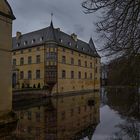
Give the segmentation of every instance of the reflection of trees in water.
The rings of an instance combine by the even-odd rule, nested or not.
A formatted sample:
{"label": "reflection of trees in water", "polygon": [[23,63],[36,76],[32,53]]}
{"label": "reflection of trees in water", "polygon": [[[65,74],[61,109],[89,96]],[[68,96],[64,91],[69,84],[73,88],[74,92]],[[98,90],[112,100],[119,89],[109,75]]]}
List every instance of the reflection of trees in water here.
{"label": "reflection of trees in water", "polygon": [[132,88],[122,88],[116,89],[118,88],[111,88],[113,89],[108,89],[107,91],[108,105],[115,110],[117,110],[122,116],[133,117],[139,120],[140,120],[140,109],[139,111],[140,105],[140,95],[138,94],[136,89]]}
{"label": "reflection of trees in water", "polygon": [[140,113],[139,109],[140,105],[140,98],[138,93],[136,89],[132,88],[110,88],[112,89],[107,89],[107,91],[108,105],[115,110],[118,111],[118,112],[125,121],[115,127],[119,128],[119,131],[115,133],[114,134],[112,137],[108,138],[108,140],[140,140],[140,120]]}
{"label": "reflection of trees in water", "polygon": [[140,138],[140,123],[132,119],[128,119],[130,120],[127,120],[123,123],[116,126],[118,129],[119,127],[119,131],[115,133],[112,137],[108,138],[108,140],[139,140]]}

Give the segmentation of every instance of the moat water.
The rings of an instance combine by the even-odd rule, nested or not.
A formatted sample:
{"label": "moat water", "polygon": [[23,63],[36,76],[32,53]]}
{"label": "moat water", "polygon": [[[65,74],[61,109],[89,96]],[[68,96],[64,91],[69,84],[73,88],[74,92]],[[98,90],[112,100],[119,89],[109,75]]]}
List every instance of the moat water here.
{"label": "moat water", "polygon": [[[13,108],[17,114],[19,120],[16,126],[16,130],[15,130],[6,137],[0,138],[0,140],[8,139],[9,140],[140,140],[140,94],[136,90],[132,89],[118,89],[102,89],[102,93],[91,93],[83,94],[83,93],[76,95],[64,96],[52,98],[27,100],[14,103]],[[98,98],[100,94],[100,99]]]}

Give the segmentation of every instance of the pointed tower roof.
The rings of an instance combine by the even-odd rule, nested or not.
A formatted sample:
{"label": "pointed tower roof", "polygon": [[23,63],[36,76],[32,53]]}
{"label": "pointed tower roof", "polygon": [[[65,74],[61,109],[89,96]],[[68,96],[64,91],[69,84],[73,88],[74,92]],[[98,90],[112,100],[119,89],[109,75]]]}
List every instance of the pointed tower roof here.
{"label": "pointed tower roof", "polygon": [[92,38],[90,38],[89,43],[90,48],[93,50],[94,55],[97,55],[95,56],[100,57],[97,51],[93,41]]}
{"label": "pointed tower roof", "polygon": [[54,28],[52,19],[51,21],[50,26],[52,28]]}
{"label": "pointed tower roof", "polygon": [[55,41],[57,41],[55,33],[55,31],[52,20],[51,21],[49,28],[49,30],[48,34],[49,32],[48,36],[48,40],[53,41],[57,42]]}

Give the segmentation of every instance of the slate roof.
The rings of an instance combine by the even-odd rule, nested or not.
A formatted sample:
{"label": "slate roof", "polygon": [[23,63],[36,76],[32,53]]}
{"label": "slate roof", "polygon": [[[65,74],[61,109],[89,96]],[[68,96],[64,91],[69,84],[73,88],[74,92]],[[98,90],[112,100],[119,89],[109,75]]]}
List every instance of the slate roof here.
{"label": "slate roof", "polygon": [[[90,39],[89,43],[87,43],[83,41],[78,39],[76,40],[73,39],[71,35],[69,35],[61,31],[60,30],[53,27],[53,23],[51,22],[50,26],[46,28],[36,31],[28,33],[23,35],[17,40],[15,36],[13,39],[13,49],[11,50],[18,50],[35,46],[46,43],[51,41],[55,42],[64,47],[75,50],[76,51],[96,57],[100,57],[97,52],[94,44],[92,39]],[[24,42],[28,43],[25,46]],[[34,43],[31,42],[34,40]],[[16,45],[18,44],[19,46]]]}

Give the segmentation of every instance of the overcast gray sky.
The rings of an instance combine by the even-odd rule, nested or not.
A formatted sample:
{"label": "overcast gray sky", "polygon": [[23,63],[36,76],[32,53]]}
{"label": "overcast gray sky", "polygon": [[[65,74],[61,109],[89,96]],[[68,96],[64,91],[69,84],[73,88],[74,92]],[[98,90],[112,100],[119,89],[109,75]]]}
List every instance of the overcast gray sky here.
{"label": "overcast gray sky", "polygon": [[16,17],[16,20],[14,21],[13,28],[13,36],[15,36],[16,32],[17,31],[21,31],[22,33],[26,33],[43,28],[49,26],[51,19],[51,15],[52,11],[54,13],[53,22],[55,27],[58,27],[63,31],[70,34],[74,32],[78,35],[78,37],[86,41],[88,41],[91,36],[92,36],[95,43],[97,46],[95,28],[94,24],[96,21],[96,16],[93,14],[88,15],[83,12],[84,9],[80,6],[83,0],[8,0],[11,6]]}

